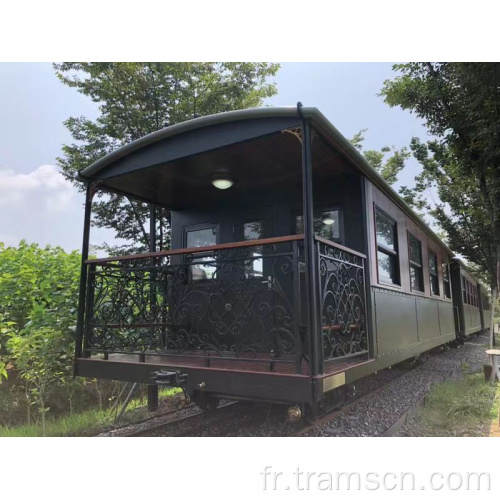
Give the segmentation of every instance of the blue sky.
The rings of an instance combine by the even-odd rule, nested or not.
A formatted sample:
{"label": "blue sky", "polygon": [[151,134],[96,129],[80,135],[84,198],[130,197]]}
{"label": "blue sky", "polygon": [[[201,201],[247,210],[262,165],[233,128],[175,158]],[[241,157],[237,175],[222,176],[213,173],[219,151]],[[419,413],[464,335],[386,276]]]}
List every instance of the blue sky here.
{"label": "blue sky", "polygon": [[[55,76],[51,63],[0,63],[0,241],[15,245],[23,238],[31,242],[62,245],[66,250],[80,249],[83,218],[83,197],[61,177],[55,166],[62,144],[72,141],[62,122],[70,116],[97,117],[97,107],[89,99],[62,85]],[[265,103],[272,106],[293,105],[299,100],[306,106],[316,106],[348,139],[362,128],[367,128],[365,147],[377,149],[385,145],[406,146],[413,136],[425,137],[425,130],[417,118],[405,111],[389,108],[377,95],[385,79],[393,77],[392,64],[386,63],[288,63],[283,65],[276,78],[278,94]],[[411,162],[399,178],[401,183],[410,184],[416,172],[415,162]],[[110,236],[106,231],[93,231],[92,238],[94,244]]]}

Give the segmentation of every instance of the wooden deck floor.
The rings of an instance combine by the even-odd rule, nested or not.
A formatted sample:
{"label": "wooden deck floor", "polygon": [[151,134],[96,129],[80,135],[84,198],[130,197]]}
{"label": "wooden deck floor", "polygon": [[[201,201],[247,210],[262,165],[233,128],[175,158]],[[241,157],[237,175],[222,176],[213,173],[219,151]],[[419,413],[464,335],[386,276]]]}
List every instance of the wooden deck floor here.
{"label": "wooden deck floor", "polygon": [[[293,358],[283,358],[275,360],[259,358],[259,360],[226,358],[217,355],[213,355],[208,358],[200,356],[178,356],[151,354],[140,355],[138,354],[121,354],[116,353],[108,355],[108,361],[126,363],[142,363],[154,365],[163,365],[174,368],[198,368],[237,371],[237,372],[266,373],[272,373],[292,375],[297,375],[296,365]],[[366,356],[362,357],[353,357],[345,359],[340,358],[336,360],[325,362],[324,367],[324,374],[329,375],[344,371],[367,362]],[[309,375],[309,368],[307,361],[303,360],[301,365],[302,375]],[[103,356],[94,356],[89,359],[103,359]]]}

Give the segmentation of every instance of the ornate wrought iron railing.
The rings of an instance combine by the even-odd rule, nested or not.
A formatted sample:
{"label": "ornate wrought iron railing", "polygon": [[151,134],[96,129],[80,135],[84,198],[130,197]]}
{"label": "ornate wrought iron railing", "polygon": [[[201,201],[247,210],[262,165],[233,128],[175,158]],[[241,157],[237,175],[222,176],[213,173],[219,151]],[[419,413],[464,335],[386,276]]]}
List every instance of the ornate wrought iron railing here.
{"label": "ornate wrought iron railing", "polygon": [[295,365],[294,371],[300,372],[302,360],[301,292],[299,275],[303,266],[303,236],[286,237],[243,242],[231,244],[87,261],[87,287],[83,351],[83,357],[98,353],[132,353],[177,356],[198,356],[207,359],[227,359],[264,362],[273,366],[280,363]]}
{"label": "ornate wrought iron railing", "polygon": [[318,256],[320,296],[320,307],[323,347],[323,360],[329,361],[339,358],[368,354],[367,316],[366,309],[365,268],[365,256],[348,248],[333,243],[323,238],[316,237]]}
{"label": "ornate wrought iron railing", "polygon": [[[201,360],[204,366],[212,366],[214,362],[233,361],[264,363],[268,370],[305,373],[310,355],[309,342],[310,323],[307,315],[303,235],[299,235],[204,247],[90,260],[85,263],[87,280],[83,334],[82,356],[121,354],[168,356]],[[366,353],[368,349],[363,255],[317,236],[316,240],[320,293],[321,352],[311,354],[321,356],[327,361]]]}

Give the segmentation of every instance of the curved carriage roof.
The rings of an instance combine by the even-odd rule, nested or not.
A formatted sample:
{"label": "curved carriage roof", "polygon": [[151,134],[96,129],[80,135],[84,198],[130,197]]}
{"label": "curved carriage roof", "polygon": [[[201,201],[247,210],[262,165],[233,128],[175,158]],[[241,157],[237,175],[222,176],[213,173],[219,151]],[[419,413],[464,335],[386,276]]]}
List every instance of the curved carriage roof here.
{"label": "curved carriage roof", "polygon": [[[85,181],[104,180],[146,168],[141,162],[141,155],[159,143],[167,143],[173,147],[166,147],[162,152],[163,162],[212,150],[296,126],[300,126],[302,120],[297,107],[273,107],[238,110],[196,118],[156,131],[115,150],[78,173],[80,178]],[[379,174],[359,152],[331,123],[316,107],[301,107],[299,112],[353,166],[359,170],[411,218],[428,233],[432,239],[452,255],[454,254],[439,237],[420,218],[387,182]]]}

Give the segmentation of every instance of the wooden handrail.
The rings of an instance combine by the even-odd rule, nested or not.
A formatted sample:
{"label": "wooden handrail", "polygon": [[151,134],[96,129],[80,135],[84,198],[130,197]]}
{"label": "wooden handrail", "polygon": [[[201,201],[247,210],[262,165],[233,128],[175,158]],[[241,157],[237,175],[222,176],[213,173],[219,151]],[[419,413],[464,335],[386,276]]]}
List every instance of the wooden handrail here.
{"label": "wooden handrail", "polygon": [[[85,261],[86,264],[96,264],[146,258],[150,258],[174,255],[182,255],[194,253],[200,253],[217,250],[230,249],[244,247],[266,245],[301,240],[305,239],[303,234],[278,237],[244,241],[200,247],[185,248],[176,250],[169,250],[157,252],[153,252],[112,257],[108,257],[95,259],[90,259]],[[357,256],[366,260],[366,255],[332,241],[316,235],[315,237],[316,241],[321,242],[330,246]]]}
{"label": "wooden handrail", "polygon": [[157,252],[110,257],[86,260],[85,264],[96,264],[146,258],[150,258],[174,255],[182,255],[195,253],[199,253],[217,250],[230,249],[244,247],[265,245],[288,242],[291,241],[304,240],[304,234],[300,234],[298,235],[293,235],[278,237],[244,241],[224,244],[220,244],[202,247],[185,248],[176,250],[169,250]]}
{"label": "wooden handrail", "polygon": [[356,251],[348,247],[346,247],[330,240],[324,238],[316,235],[315,237],[316,241],[326,244],[330,246],[349,253],[364,259],[366,259],[366,255]]}

